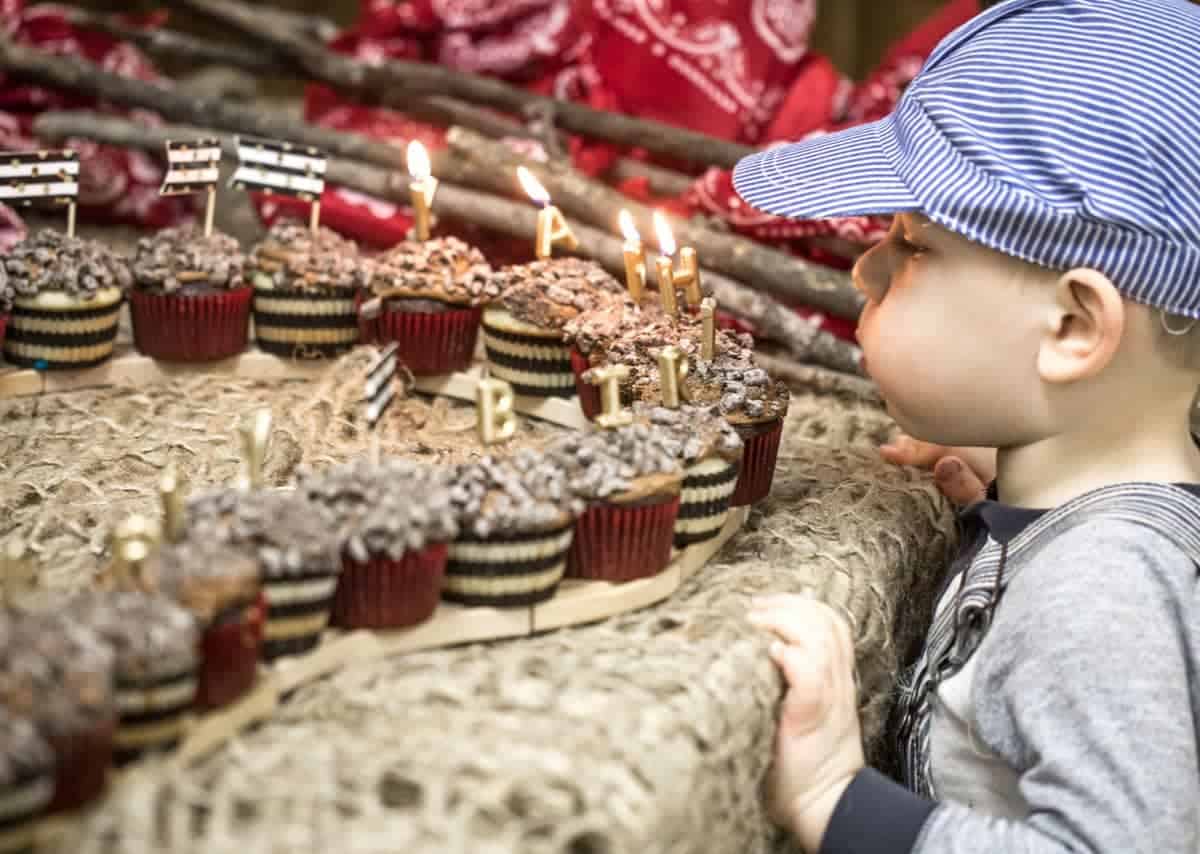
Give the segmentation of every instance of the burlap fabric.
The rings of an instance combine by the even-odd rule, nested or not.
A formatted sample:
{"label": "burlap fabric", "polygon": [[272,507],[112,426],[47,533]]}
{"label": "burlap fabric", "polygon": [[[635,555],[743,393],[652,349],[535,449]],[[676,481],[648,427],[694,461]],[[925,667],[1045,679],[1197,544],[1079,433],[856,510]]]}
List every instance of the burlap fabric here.
{"label": "burlap fabric", "polygon": [[[641,612],[533,638],[432,651],[352,667],[299,691],[266,726],[244,734],[198,767],[175,773],[153,764],[142,767],[62,841],[62,851],[99,852],[554,852],[558,854],[766,851],[778,842],[759,804],[783,684],[765,654],[766,641],[742,619],[751,595],[811,586],[855,622],[864,732],[870,752],[876,755],[898,665],[924,628],[933,580],[953,544],[953,513],[922,474],[881,463],[873,449],[891,427],[887,417],[853,388],[828,379],[796,396],[788,419],[774,492],[725,550],[670,600]],[[154,478],[170,453],[198,483],[226,482],[238,473],[235,421],[257,403],[270,400],[280,430],[266,466],[270,482],[282,483],[298,462],[334,462],[363,450],[353,390],[331,377],[314,386],[187,377],[163,388],[113,389],[0,402],[0,533],[29,533],[41,549],[37,571],[43,587],[81,587],[101,560],[104,523],[134,509],[151,510]],[[470,432],[470,411],[445,403],[411,402],[401,409],[412,422],[385,435],[385,447],[433,456],[463,452],[452,431]]]}

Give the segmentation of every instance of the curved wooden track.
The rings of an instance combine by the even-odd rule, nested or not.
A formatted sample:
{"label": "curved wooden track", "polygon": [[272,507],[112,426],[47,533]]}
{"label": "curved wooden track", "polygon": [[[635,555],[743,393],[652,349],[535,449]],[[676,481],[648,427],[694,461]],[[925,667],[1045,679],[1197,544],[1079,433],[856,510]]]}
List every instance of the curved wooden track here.
{"label": "curved wooden track", "polygon": [[[432,618],[421,624],[397,631],[328,631],[319,647],[307,655],[286,658],[270,666],[263,665],[255,690],[227,709],[194,718],[185,738],[168,761],[181,765],[192,763],[226,743],[242,729],[270,717],[286,695],[307,683],[331,674],[348,663],[438,647],[527,636],[539,632],[596,621],[646,607],[669,597],[688,578],[696,572],[744,525],[750,508],[732,508],[719,536],[676,552],[667,569],[653,577],[620,584],[564,579],[553,599],[539,605],[507,609],[468,607],[442,602]],[[152,383],[187,374],[212,373],[256,379],[303,379],[317,376],[329,363],[291,361],[253,350],[231,359],[197,366],[164,364],[136,353],[121,354],[102,366],[82,371],[40,373],[0,366],[0,398],[69,391],[121,383]],[[520,413],[579,430],[588,424],[576,399],[542,399],[517,396],[515,407]],[[418,379],[417,391],[473,402],[479,369],[478,365],[469,372]]]}

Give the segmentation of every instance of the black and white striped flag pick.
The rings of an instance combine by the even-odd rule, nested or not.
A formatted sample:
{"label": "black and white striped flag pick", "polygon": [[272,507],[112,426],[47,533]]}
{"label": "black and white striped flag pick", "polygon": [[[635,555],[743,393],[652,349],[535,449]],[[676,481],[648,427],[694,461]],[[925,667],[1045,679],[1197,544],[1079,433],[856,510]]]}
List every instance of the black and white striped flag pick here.
{"label": "black and white striped flag pick", "polygon": [[318,201],[324,189],[324,177],[327,165],[325,156],[315,148],[300,146],[285,142],[245,137],[236,137],[239,165],[231,181],[234,188],[266,192],[296,197],[306,201]]}
{"label": "black and white striped flag pick", "polygon": [[219,168],[222,152],[219,139],[213,138],[166,142],[168,167],[160,191],[160,195],[186,195],[214,188],[219,179]]}
{"label": "black and white striped flag pick", "polygon": [[68,149],[14,152],[0,152],[0,202],[12,205],[28,206],[38,203],[67,204],[67,235],[73,237],[75,232],[76,204],[79,188],[80,165],[77,152]]}
{"label": "black and white striped flag pick", "polygon": [[366,417],[369,429],[373,431],[394,400],[395,394],[394,380],[397,372],[398,360],[398,343],[392,342],[381,352],[367,374],[365,401],[368,405]]}

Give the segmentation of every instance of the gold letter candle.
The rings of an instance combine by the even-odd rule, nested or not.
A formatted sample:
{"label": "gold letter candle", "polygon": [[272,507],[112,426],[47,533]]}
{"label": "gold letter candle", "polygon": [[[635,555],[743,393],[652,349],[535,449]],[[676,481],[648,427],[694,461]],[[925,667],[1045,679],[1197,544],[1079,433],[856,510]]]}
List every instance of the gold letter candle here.
{"label": "gold letter candle", "polygon": [[407,148],[407,166],[413,180],[410,184],[410,195],[414,213],[414,229],[417,240],[425,241],[430,239],[431,227],[431,207],[438,183],[431,173],[430,159],[421,141],[412,140]]}
{"label": "gold letter candle", "polygon": [[550,204],[550,196],[544,187],[526,167],[519,166],[517,172],[522,187],[532,200],[541,207],[537,219],[537,228],[535,244],[535,256],[540,259],[547,259],[551,257],[555,244],[562,243],[570,251],[577,249],[579,244],[559,209]]}
{"label": "gold letter candle", "polygon": [[622,409],[620,395],[620,383],[629,377],[630,369],[625,365],[618,364],[592,369],[591,374],[591,382],[600,386],[602,411],[595,420],[599,426],[610,429],[630,424],[634,418],[631,411]]}
{"label": "gold letter candle", "polygon": [[176,466],[172,463],[166,469],[160,481],[159,488],[164,520],[163,525],[164,540],[171,543],[179,542],[183,537],[185,522],[185,491],[178,475]]}
{"label": "gold letter candle", "polygon": [[658,359],[662,403],[665,407],[673,409],[679,408],[681,401],[684,397],[684,382],[688,374],[689,368],[687,361],[675,346],[666,346],[659,352]]}
{"label": "gold letter candle", "polygon": [[700,303],[702,322],[701,357],[705,361],[710,361],[716,356],[716,330],[715,317],[716,301],[711,298],[706,298]]}
{"label": "gold letter candle", "polygon": [[624,237],[623,252],[627,287],[635,303],[640,303],[644,292],[646,276],[646,260],[645,249],[631,214],[623,208],[618,215],[619,227]]}
{"label": "gold letter candle", "polygon": [[514,393],[511,385],[503,380],[486,378],[479,380],[476,390],[477,426],[480,441],[486,446],[511,439],[516,432],[516,420],[514,410]]}
{"label": "gold letter candle", "polygon": [[262,475],[270,439],[272,420],[270,410],[264,409],[258,411],[249,422],[243,424],[239,431],[241,438],[246,471],[239,485],[243,489],[258,488],[262,486],[263,479]]}
{"label": "gold letter candle", "polygon": [[[665,312],[669,303],[672,307],[669,312],[674,316],[677,312],[677,299],[674,294],[674,288],[684,287],[687,304],[692,308],[699,307],[703,297],[700,285],[700,278],[697,254],[693,247],[686,246],[679,250],[680,268],[676,269],[674,265],[674,258],[677,246],[673,233],[664,215],[656,210],[653,215],[654,225],[660,246],[660,256],[656,261],[660,291],[671,290],[670,298],[662,297]],[[670,282],[670,288],[665,287],[665,282]]]}

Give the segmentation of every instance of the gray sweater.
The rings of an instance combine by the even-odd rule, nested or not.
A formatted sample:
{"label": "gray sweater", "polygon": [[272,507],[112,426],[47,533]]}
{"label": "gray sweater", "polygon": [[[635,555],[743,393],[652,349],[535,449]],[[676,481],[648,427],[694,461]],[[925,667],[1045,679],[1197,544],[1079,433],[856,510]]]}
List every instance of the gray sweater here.
{"label": "gray sweater", "polygon": [[[1006,587],[983,637],[963,667],[937,686],[929,739],[932,780],[937,802],[926,801],[871,770],[860,772],[838,805],[822,845],[822,854],[965,854],[971,852],[1050,854],[1085,852],[1112,854],[1200,852],[1200,532],[1200,490],[1195,485],[1123,487],[1123,512],[1071,512],[1069,507],[1041,513],[984,501],[970,509],[985,544],[969,560],[981,560],[1001,542],[1007,549]],[[937,607],[952,607],[962,574],[948,583]]]}

